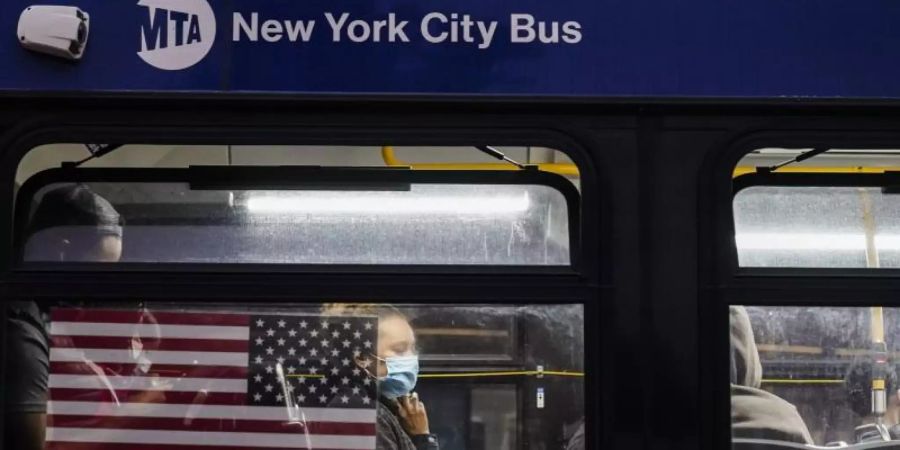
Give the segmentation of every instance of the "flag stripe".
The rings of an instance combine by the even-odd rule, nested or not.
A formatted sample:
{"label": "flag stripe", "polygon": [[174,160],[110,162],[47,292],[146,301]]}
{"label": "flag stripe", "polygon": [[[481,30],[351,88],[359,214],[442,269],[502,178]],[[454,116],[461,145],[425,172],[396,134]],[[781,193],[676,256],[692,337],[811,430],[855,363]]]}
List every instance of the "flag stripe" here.
{"label": "flag stripe", "polygon": [[[120,401],[143,403],[157,403],[190,404],[196,401],[206,405],[243,405],[247,396],[243,393],[233,393],[211,392],[201,394],[197,392],[186,392],[168,391],[160,395],[146,395],[148,391],[138,390],[127,390],[123,389],[115,391],[116,398]],[[55,401],[102,401],[97,399],[98,396],[109,396],[109,392],[92,389],[55,388],[50,391],[50,400]],[[115,405],[111,395],[105,408]]]}
{"label": "flag stripe", "polygon": [[[196,352],[174,351],[153,351],[142,354],[151,363],[185,365],[205,365],[246,367],[248,363],[248,354],[233,352]],[[95,362],[118,363],[135,363],[135,357],[131,350],[95,349],[52,348],[50,352],[50,361],[75,362],[82,362],[86,360]]]}
{"label": "flag stripe", "polygon": [[152,391],[169,391],[198,392],[203,389],[213,392],[247,393],[247,381],[242,379],[192,378],[148,377],[101,377],[94,375],[71,375],[51,374],[49,378],[49,388],[72,388],[105,390],[109,388],[117,389],[134,389]]}
{"label": "flag stripe", "polygon": [[248,352],[248,341],[230,340],[198,339],[156,339],[152,338],[135,341],[135,337],[103,336],[69,336],[55,335],[51,339],[54,348],[83,348],[106,349],[132,349],[136,342],[149,351],[161,350],[186,351],[233,352]]}
{"label": "flag stripe", "polygon": [[[159,417],[182,418],[186,417],[220,419],[288,421],[287,412],[285,406],[247,406],[213,405],[170,404],[124,402],[108,411],[108,403],[100,402],[55,401],[48,404],[48,414],[83,415],[94,415],[103,409],[104,415],[117,417],[128,416]],[[376,419],[376,409],[342,408],[300,408],[301,412],[307,421],[320,422],[373,423]]]}
{"label": "flag stripe", "polygon": [[[131,443],[127,444],[105,443],[60,442],[46,442],[45,450],[202,450],[203,446],[193,445],[166,445],[164,449],[155,444],[137,444]],[[260,450],[261,447],[255,446],[230,446],[228,450]],[[355,450],[344,448],[330,448],[316,447],[315,450]],[[375,448],[373,444],[369,449]],[[304,446],[298,448],[307,449]]]}
{"label": "flag stripe", "polygon": [[129,324],[150,323],[177,325],[247,326],[249,322],[249,316],[244,314],[211,313],[206,311],[184,312],[156,311],[112,310],[86,309],[70,309],[54,309],[51,313],[51,321],[56,322],[84,322],[107,323],[125,323]]}
{"label": "flag stripe", "polygon": [[224,447],[247,446],[278,448],[306,448],[308,442],[313,449],[322,447],[367,450],[374,448],[375,436],[345,436],[305,434],[223,432],[202,432],[171,430],[140,430],[73,428],[47,428],[47,441],[90,442],[133,443],[147,443],[185,445],[202,443],[202,445]]}
{"label": "flag stripe", "polygon": [[187,431],[253,432],[274,433],[303,433],[306,429],[310,434],[329,435],[374,435],[376,431],[374,423],[345,423],[323,422],[309,422],[304,425],[285,421],[210,419],[165,418],[111,417],[107,417],[88,415],[83,416],[53,415],[48,426],[59,428],[71,427],[110,428],[152,430],[175,429]]}
{"label": "flag stripe", "polygon": [[136,335],[143,339],[168,338],[241,340],[246,341],[249,337],[249,328],[240,326],[175,325],[169,325],[114,323],[77,322],[51,322],[51,335],[92,336],[109,336],[132,337]]}
{"label": "flag stripe", "polygon": [[[242,379],[247,378],[247,367],[177,365],[153,364],[147,370],[145,376],[217,378],[233,378]],[[142,365],[134,364],[108,363],[102,362],[73,362],[51,361],[50,366],[50,372],[56,374],[97,374],[96,368],[108,375],[113,376],[120,374],[136,374],[143,373]]]}

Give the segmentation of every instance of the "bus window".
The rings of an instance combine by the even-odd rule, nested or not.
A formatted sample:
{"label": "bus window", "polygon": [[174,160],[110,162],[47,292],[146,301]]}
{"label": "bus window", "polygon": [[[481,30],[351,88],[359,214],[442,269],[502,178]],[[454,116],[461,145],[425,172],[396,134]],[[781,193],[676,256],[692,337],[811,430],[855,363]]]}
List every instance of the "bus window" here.
{"label": "bus window", "polygon": [[777,161],[783,163],[812,150],[765,149],[750,154],[742,160],[736,172],[733,208],[738,263],[742,267],[849,268],[900,268],[900,198],[896,176],[892,168],[900,163],[900,152],[891,150],[830,150],[801,162],[770,170]]}
{"label": "bus window", "polygon": [[731,306],[731,385],[733,440],[741,444],[764,440],[822,445],[873,443],[900,440],[900,308],[864,307],[791,307]]}
{"label": "bus window", "polygon": [[[566,177],[541,170],[539,165],[525,171],[508,164],[500,171],[495,164],[486,164],[486,170],[412,170],[408,168],[361,167],[279,166],[218,165],[206,158],[213,150],[203,147],[187,151],[180,164],[170,160],[165,169],[121,168],[113,161],[103,168],[49,169],[27,179],[17,200],[19,226],[23,228],[20,259],[26,263],[59,262],[54,240],[79,241],[79,233],[94,233],[93,228],[73,225],[42,229],[33,234],[23,231],[45,194],[77,182],[108,201],[121,215],[129,239],[124,239],[120,263],[237,263],[272,264],[572,266],[573,239],[577,239],[578,191]],[[381,157],[373,148],[363,148],[370,157]],[[28,167],[40,165],[32,160]],[[470,163],[476,169],[482,163]]]}
{"label": "bus window", "polygon": [[[199,303],[134,298],[66,301],[19,298],[6,306],[6,346],[5,399],[6,448],[80,450],[88,448],[179,449],[200,446],[223,448],[387,449],[502,450],[564,447],[584,425],[584,309],[582,303],[562,296],[551,304],[492,304],[492,298],[458,300],[435,294],[440,304],[299,302],[266,303],[255,298]],[[570,169],[520,149],[494,149],[536,164],[526,168],[481,161],[422,162],[429,153],[464,154],[470,148],[423,148],[421,153],[402,148],[189,147],[171,151],[152,146],[92,147],[108,154],[76,165],[81,146],[37,148],[19,167],[23,186],[17,191],[15,218],[16,267],[40,276],[64,268],[74,278],[94,270],[170,272],[241,264],[263,272],[270,263],[300,271],[315,263],[337,274],[345,266],[426,265],[452,271],[455,266],[500,267],[539,275],[546,268],[570,267],[577,262],[579,194]],[[247,152],[261,152],[254,165],[241,163]],[[377,158],[377,167],[349,155]],[[410,169],[400,162],[436,165]]]}
{"label": "bus window", "polygon": [[[248,448],[372,449],[376,448],[405,448],[402,440],[438,439],[442,449],[518,449],[541,442],[548,448],[566,441],[570,428],[583,417],[583,310],[580,305],[454,306],[359,304],[196,305],[159,302],[123,302],[116,306],[47,302],[16,310],[21,330],[27,330],[26,322],[47,326],[46,354],[30,340],[21,340],[13,351],[37,370],[11,371],[5,383],[10,415],[20,410],[46,413],[46,448],[72,449],[138,446],[161,449],[210,444]],[[477,356],[493,353],[505,347],[505,362],[480,360]],[[464,335],[467,348],[451,342]],[[436,336],[447,336],[451,341],[446,348]],[[413,405],[426,405],[417,414]],[[33,371],[37,379],[22,376]]]}

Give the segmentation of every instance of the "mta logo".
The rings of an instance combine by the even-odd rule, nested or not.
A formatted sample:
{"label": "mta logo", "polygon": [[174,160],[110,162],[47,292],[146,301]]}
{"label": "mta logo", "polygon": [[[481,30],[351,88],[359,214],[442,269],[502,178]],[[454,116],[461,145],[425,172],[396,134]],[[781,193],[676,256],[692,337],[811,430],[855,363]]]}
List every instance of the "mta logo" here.
{"label": "mta logo", "polygon": [[207,0],[139,0],[138,5],[141,10],[141,38],[139,55],[145,62],[159,69],[172,71],[186,69],[198,63],[207,55],[215,40],[216,28],[215,15]]}
{"label": "mta logo", "polygon": [[[171,11],[161,8],[156,8],[148,16],[142,27],[144,51],[165,48],[169,45],[179,46],[189,44],[202,42],[198,15],[177,11]],[[174,32],[170,39],[169,32],[170,22]]]}

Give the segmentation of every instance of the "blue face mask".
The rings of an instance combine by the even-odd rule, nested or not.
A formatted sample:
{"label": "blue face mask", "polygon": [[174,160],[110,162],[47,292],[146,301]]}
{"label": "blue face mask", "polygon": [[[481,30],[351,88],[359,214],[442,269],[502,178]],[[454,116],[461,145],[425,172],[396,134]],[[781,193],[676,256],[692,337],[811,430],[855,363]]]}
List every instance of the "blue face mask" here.
{"label": "blue face mask", "polygon": [[400,357],[389,357],[382,360],[386,363],[387,372],[387,376],[379,379],[379,388],[382,395],[391,399],[410,394],[413,390],[416,384],[419,368],[419,363],[418,356],[404,356]]}

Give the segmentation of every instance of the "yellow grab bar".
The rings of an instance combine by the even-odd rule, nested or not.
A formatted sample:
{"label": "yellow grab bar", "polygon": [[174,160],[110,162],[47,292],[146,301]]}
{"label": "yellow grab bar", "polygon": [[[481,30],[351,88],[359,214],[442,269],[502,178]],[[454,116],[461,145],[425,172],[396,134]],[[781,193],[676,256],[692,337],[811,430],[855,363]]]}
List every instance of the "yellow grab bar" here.
{"label": "yellow grab bar", "polygon": [[[409,167],[415,170],[521,170],[511,164],[501,163],[410,163],[397,159],[393,146],[382,146],[382,157],[385,164],[392,167]],[[900,171],[900,167],[863,167],[859,166],[835,167],[788,166],[777,170],[778,173],[847,173],[878,174],[890,171]],[[537,165],[539,170],[571,177],[577,177],[580,175],[577,165],[569,163],[542,163]],[[736,177],[755,172],[757,167],[751,166],[740,166],[735,168],[732,177]]]}
{"label": "yellow grab bar", "polygon": [[840,379],[763,379],[762,382],[764,384],[840,384],[844,383],[844,380]]}
{"label": "yellow grab bar", "polygon": [[[392,146],[382,146],[382,158],[387,166],[398,167],[409,167],[415,170],[522,170],[512,164],[502,163],[416,163],[412,164],[399,160],[396,156]],[[563,163],[542,163],[537,165],[538,169],[545,172],[555,173],[563,176],[578,177],[579,173],[577,166],[573,164]]]}
{"label": "yellow grab bar", "polygon": [[[503,371],[481,372],[438,373],[430,373],[420,374],[418,378],[458,378],[481,377],[527,376],[552,376],[575,377],[583,377],[586,375],[582,372],[554,371],[545,371],[531,370],[529,371]],[[284,376],[288,378],[307,378],[320,379],[326,376],[319,374],[291,374]]]}
{"label": "yellow grab bar", "polygon": [[[880,174],[891,171],[900,171],[900,167],[863,167],[859,166],[843,167],[819,167],[789,166],[777,170],[775,173],[847,173],[870,174]],[[736,177],[747,174],[756,172],[756,167],[750,166],[740,166],[735,169],[733,176]]]}
{"label": "yellow grab bar", "polygon": [[430,373],[420,374],[418,378],[458,378],[481,377],[493,377],[516,376],[539,376],[537,375],[550,376],[579,377],[583,377],[586,375],[582,372],[554,371],[543,371],[532,370],[528,371],[504,371],[482,372],[446,373]]}

